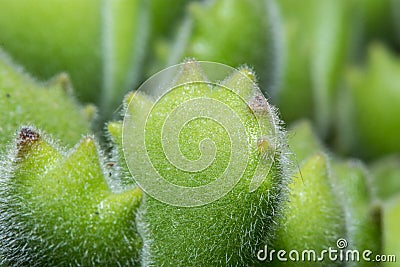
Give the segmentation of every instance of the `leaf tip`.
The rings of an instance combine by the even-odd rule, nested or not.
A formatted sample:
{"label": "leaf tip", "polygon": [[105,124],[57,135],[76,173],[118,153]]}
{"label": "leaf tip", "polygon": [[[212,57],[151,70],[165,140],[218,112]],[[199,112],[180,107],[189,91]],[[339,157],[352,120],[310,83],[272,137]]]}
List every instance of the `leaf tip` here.
{"label": "leaf tip", "polygon": [[25,126],[21,128],[18,134],[18,138],[17,143],[18,149],[19,149],[29,144],[30,144],[34,143],[38,141],[40,137],[39,133],[34,129],[33,128],[28,126]]}

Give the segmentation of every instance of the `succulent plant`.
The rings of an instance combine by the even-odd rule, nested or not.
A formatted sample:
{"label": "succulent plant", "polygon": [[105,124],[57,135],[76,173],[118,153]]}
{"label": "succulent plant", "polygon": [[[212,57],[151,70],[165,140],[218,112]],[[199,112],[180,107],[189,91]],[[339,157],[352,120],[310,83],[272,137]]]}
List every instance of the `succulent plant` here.
{"label": "succulent plant", "polygon": [[[278,229],[274,240],[271,245],[277,251],[282,249],[288,252],[292,250],[296,250],[300,252],[304,250],[314,250],[319,256],[323,250],[331,247],[335,247],[338,240],[346,235],[346,228],[343,220],[344,212],[340,204],[340,200],[337,196],[332,186],[331,176],[329,172],[329,164],[327,158],[322,154],[317,154],[309,156],[300,167],[299,171],[293,177],[294,182],[289,186],[290,194],[289,199],[285,205],[283,218],[278,222]],[[320,262],[321,266],[337,266],[337,264],[330,262],[328,258]],[[275,260],[272,266],[287,266],[288,263]],[[305,266],[316,266],[312,259],[310,263],[301,263]]]}
{"label": "succulent plant", "polygon": [[[301,121],[291,128],[289,135],[289,144],[299,165],[298,171],[293,177],[293,183],[289,185],[289,198],[283,210],[283,215],[278,228],[277,233],[271,245],[276,251],[283,249],[287,251],[294,249],[301,252],[305,249],[314,249],[319,257],[321,251],[328,248],[357,250],[361,253],[365,250],[370,250],[376,255],[382,252],[381,243],[381,209],[370,187],[371,179],[365,166],[359,162],[354,160],[344,161],[339,159],[326,156],[327,151],[313,132],[311,124],[307,121]],[[305,266],[317,266],[336,266],[341,263],[332,263],[326,257],[324,262],[316,263],[301,263]],[[366,261],[352,262],[345,262],[345,266],[372,266],[375,264]],[[274,266],[290,266],[290,262],[275,261]]]}
{"label": "succulent plant", "polygon": [[[67,74],[62,74],[45,83],[40,83],[25,73],[10,60],[2,51],[0,55],[1,130],[0,141],[1,145],[0,188],[0,245],[0,265],[15,266],[28,265],[32,266],[79,265],[96,265],[109,266],[110,264],[135,265],[139,262],[139,252],[141,248],[141,241],[136,230],[135,216],[142,194],[140,189],[136,188],[127,189],[122,192],[114,192],[118,187],[118,181],[112,181],[116,167],[107,167],[106,160],[98,149],[93,137],[87,136],[74,149],[70,148],[90,131],[90,123],[95,111],[93,105],[83,108],[78,105],[72,95],[70,83]],[[44,129],[39,131],[29,126],[20,125],[36,125]],[[18,131],[16,142],[12,139]]]}
{"label": "succulent plant", "polygon": [[[316,136],[309,121],[302,121],[297,123],[290,129],[289,136],[289,145],[298,164],[298,168],[297,172],[293,174],[293,181],[289,186],[289,194],[288,201],[284,204],[283,215],[279,222],[277,233],[271,245],[277,251],[282,249],[288,251],[294,250],[301,251],[308,249],[313,249],[319,254],[324,249],[331,247],[335,247],[338,239],[346,237],[346,226],[343,220],[344,212],[344,208],[337,195],[334,181],[331,169],[331,161],[325,154],[325,149]],[[327,259],[322,264],[325,266],[335,265]],[[289,263],[275,261],[274,266],[286,265]],[[309,263],[313,267],[316,263]],[[304,266],[308,266],[305,261]]]}
{"label": "succulent plant", "polygon": [[[216,67],[208,73],[203,69],[207,64],[188,61],[181,65],[167,93],[162,91],[153,82],[149,96],[140,91],[126,95],[124,122],[112,122],[107,125],[113,145],[113,155],[108,165],[92,136],[86,137],[69,152],[50,141],[46,134],[31,127],[21,127],[17,139],[4,155],[0,176],[2,264],[14,266],[22,264],[51,265],[75,264],[84,265],[107,265],[111,264],[134,265],[230,265],[261,264],[256,254],[266,243],[277,249],[314,249],[318,252],[334,244],[341,238],[347,238],[356,249],[365,249],[369,243],[379,244],[380,214],[378,209],[374,209],[366,181],[364,169],[328,159],[324,154],[326,150],[314,135],[310,124],[305,121],[297,124],[291,131],[292,136],[288,144],[275,110],[259,91],[253,71],[246,67],[233,71],[223,80],[209,80],[206,74],[215,74]],[[163,179],[179,186],[179,191],[164,190],[160,179],[150,190],[145,182],[154,178],[155,171]],[[299,162],[298,173],[294,172],[293,161]],[[337,266],[325,259],[324,264]],[[206,191],[195,191],[205,185]],[[377,245],[372,249],[376,252],[381,248]],[[179,155],[189,160],[186,164]],[[289,144],[295,153],[289,153]],[[211,148],[207,140],[213,140]]]}
{"label": "succulent plant", "polygon": [[1,264],[7,266],[15,266],[28,265],[32,266],[91,265],[104,266],[117,265],[132,266],[138,263],[141,244],[135,225],[135,215],[142,196],[141,190],[136,188],[119,193],[112,192],[106,180],[102,157],[93,138],[89,136],[84,138],[76,147],[67,152],[50,141],[46,135],[30,127],[21,127],[15,145],[11,148],[7,157],[3,157],[0,173],[0,178]]}
{"label": "succulent plant", "polygon": [[[297,263],[291,257],[313,250],[317,261],[301,261],[300,266],[382,266],[372,258],[377,255],[400,258],[398,237],[400,177],[399,144],[399,37],[398,0],[342,0],[310,1],[306,4],[293,0],[170,0],[115,0],[88,1],[44,0],[40,2],[4,0],[0,13],[0,266],[11,266],[291,266]],[[345,261],[340,253],[353,254],[354,250],[371,252],[372,261]],[[326,250],[333,248],[340,252],[337,260],[329,259]],[[163,67],[180,62],[185,58],[184,63],[165,69],[146,79]],[[198,61],[193,58],[231,64],[235,69],[222,64]],[[139,82],[145,81],[137,90],[122,96]],[[280,116],[289,124],[287,133]],[[98,104],[82,106],[78,101]],[[287,260],[281,260],[283,248]],[[348,155],[363,158],[365,163]],[[376,38],[384,44],[372,43]]]}
{"label": "succulent plant", "polygon": [[[250,69],[244,68],[239,71],[235,71],[219,84],[210,84],[200,63],[189,61],[182,65],[176,77],[174,89],[164,94],[153,104],[150,97],[136,94],[127,110],[123,133],[126,144],[132,152],[126,154],[128,164],[134,177],[140,177],[140,181],[154,179],[153,168],[166,180],[175,184],[193,189],[188,196],[185,190],[174,193],[160,188],[152,191],[144,189],[143,203],[139,210],[138,229],[143,239],[142,265],[147,266],[173,265],[177,266],[198,265],[242,265],[256,262],[255,251],[263,241],[267,241],[273,230],[273,222],[279,213],[279,205],[284,199],[289,163],[287,157],[287,146],[275,112],[251,79],[255,75]],[[139,126],[147,116],[146,127],[143,132]],[[146,140],[146,152],[142,151],[141,140]],[[185,160],[179,158],[180,153],[190,162],[185,165]],[[151,168],[146,161],[148,156],[151,160]],[[206,187],[208,191],[200,191],[202,186]],[[173,140],[178,137],[177,145]],[[207,140],[214,142],[212,146]],[[161,194],[169,194],[160,198]]]}
{"label": "succulent plant", "polygon": [[[356,250],[361,253],[369,249],[374,255],[382,254],[382,248],[381,226],[382,222],[382,209],[371,187],[371,178],[367,169],[360,161],[354,160],[343,161],[334,159],[333,166],[334,187],[336,188],[336,196],[341,200],[341,204],[344,210],[346,230],[346,240],[348,244],[347,250]],[[375,262],[368,262],[361,260],[360,262],[354,261],[346,263],[346,266],[375,266]]]}

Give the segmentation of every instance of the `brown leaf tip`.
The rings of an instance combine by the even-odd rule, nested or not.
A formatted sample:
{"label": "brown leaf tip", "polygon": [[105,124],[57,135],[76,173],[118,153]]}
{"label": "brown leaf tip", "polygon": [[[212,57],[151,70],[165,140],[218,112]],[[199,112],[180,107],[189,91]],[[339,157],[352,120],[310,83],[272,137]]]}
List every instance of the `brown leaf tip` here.
{"label": "brown leaf tip", "polygon": [[256,95],[250,100],[249,105],[251,109],[252,110],[256,112],[268,112],[269,108],[268,103],[265,97],[261,95]]}
{"label": "brown leaf tip", "polygon": [[32,144],[39,140],[40,136],[39,133],[32,128],[30,127],[22,127],[19,132],[17,144],[17,148],[20,150],[27,145]]}

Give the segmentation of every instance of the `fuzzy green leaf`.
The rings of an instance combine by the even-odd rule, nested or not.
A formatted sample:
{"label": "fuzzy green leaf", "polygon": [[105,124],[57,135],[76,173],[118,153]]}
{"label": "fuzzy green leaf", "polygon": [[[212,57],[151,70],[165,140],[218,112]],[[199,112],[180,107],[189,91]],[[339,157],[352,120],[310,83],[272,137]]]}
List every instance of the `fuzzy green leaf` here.
{"label": "fuzzy green leaf", "polygon": [[[138,221],[138,229],[143,238],[142,265],[147,266],[169,265],[174,266],[218,266],[222,265],[233,266],[251,264],[257,261],[256,250],[269,239],[273,232],[275,220],[279,213],[279,205],[284,198],[287,181],[287,172],[291,165],[288,161],[287,144],[274,111],[248,77],[254,77],[254,73],[246,69],[231,74],[221,84],[232,88],[209,84],[200,65],[193,61],[188,61],[183,65],[174,81],[194,82],[176,86],[156,102],[147,117],[144,134],[146,146],[146,153],[136,149],[137,142],[141,142],[142,130],[137,128],[146,118],[141,112],[140,101],[133,103],[136,108],[128,109],[126,115],[132,120],[125,122],[123,136],[132,136],[126,145],[134,147],[132,154],[136,159],[128,166],[145,175],[153,170],[145,167],[147,156],[151,159],[152,166],[163,179],[186,188],[195,188],[211,184],[218,178],[222,180],[214,184],[211,193],[227,186],[226,181],[219,178],[227,171],[230,177],[240,178],[231,191],[218,196],[217,200],[204,203],[194,194],[187,198],[195,204],[188,206],[164,203],[149,194],[145,194]],[[192,167],[202,164],[201,158],[208,159],[214,150],[215,155],[210,165],[193,172]],[[176,165],[173,160],[176,151],[185,158]],[[262,180],[254,181],[255,174],[259,167]],[[172,202],[183,197],[177,194],[168,196]],[[177,132],[179,132],[177,143],[179,149],[172,145]],[[182,123],[189,114],[196,114],[195,118]],[[182,109],[192,101],[200,101],[189,108]],[[248,162],[237,161],[247,154]],[[270,138],[262,133],[276,133]],[[272,157],[268,156],[269,150],[273,150]],[[209,144],[211,139],[215,150]],[[237,116],[233,120],[231,112]],[[171,116],[175,116],[173,120],[168,121]],[[208,119],[209,115],[216,120]]]}
{"label": "fuzzy green leaf", "polygon": [[[345,213],[345,220],[347,231],[347,239],[348,245],[347,249],[352,250],[357,250],[361,253],[365,250],[371,250],[375,256],[382,252],[381,243],[382,245],[381,230],[381,207],[377,204],[371,188],[371,183],[367,168],[359,162],[354,160],[346,162],[334,161],[333,166],[334,179],[338,197],[342,202]],[[359,262],[348,262],[346,266],[376,266],[374,262],[369,262],[362,260]]]}
{"label": "fuzzy green leaf", "polygon": [[[315,250],[317,258],[321,255],[321,251],[330,247],[335,247],[338,239],[345,237],[346,231],[343,219],[344,213],[339,199],[332,186],[332,179],[329,172],[329,166],[326,157],[319,153],[307,159],[301,166],[299,172],[294,175],[293,183],[289,185],[290,193],[288,201],[283,209],[283,216],[278,222],[278,228],[277,233],[272,243],[272,247],[277,251],[282,249],[288,252],[295,249],[301,253],[305,250]],[[302,262],[302,266],[336,266],[335,263],[329,261],[326,257],[324,262],[318,262],[310,261]],[[292,266],[293,262],[281,262],[275,259],[273,266]]]}
{"label": "fuzzy green leaf", "polygon": [[136,211],[140,203],[142,192],[138,189],[133,189],[120,193],[112,193],[103,173],[102,158],[92,137],[86,137],[71,151],[65,152],[54,145],[43,135],[31,128],[25,127],[20,130],[18,139],[16,144],[17,148],[10,151],[11,157],[3,158],[3,164],[0,171],[0,214],[1,264],[7,266],[59,266],[63,265],[104,266],[116,265],[133,266],[138,263],[141,241],[136,231],[135,221]]}

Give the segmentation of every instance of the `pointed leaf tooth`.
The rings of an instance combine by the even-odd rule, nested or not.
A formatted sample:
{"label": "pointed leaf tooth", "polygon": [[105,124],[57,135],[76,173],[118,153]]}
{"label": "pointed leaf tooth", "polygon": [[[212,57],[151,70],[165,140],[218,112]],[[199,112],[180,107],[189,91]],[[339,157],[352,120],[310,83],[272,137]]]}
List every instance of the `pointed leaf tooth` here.
{"label": "pointed leaf tooth", "polygon": [[273,112],[271,108],[268,103],[267,99],[261,93],[257,93],[252,95],[249,101],[249,106],[250,108],[259,119],[263,117],[267,117],[266,115]]}
{"label": "pointed leaf tooth", "polygon": [[122,148],[122,122],[109,122],[107,125],[107,130],[111,137],[112,137],[112,141],[116,143],[118,146],[118,147]]}
{"label": "pointed leaf tooth", "polygon": [[141,91],[131,91],[133,92],[129,92],[124,98],[123,104],[124,106],[123,112],[125,112],[127,108],[128,105],[133,101],[135,101],[135,111],[136,109],[139,113],[142,108],[147,108],[153,104],[153,101],[150,96],[145,93]]}
{"label": "pointed leaf tooth", "polygon": [[180,70],[175,79],[174,82],[175,85],[180,85],[185,83],[194,82],[203,82],[207,81],[207,79],[201,67],[201,66],[196,60],[192,59],[186,59],[182,65]]}
{"label": "pointed leaf tooth", "polygon": [[141,91],[133,91],[131,92],[130,92],[124,97],[122,113],[124,115],[122,116],[131,115],[133,114],[126,114],[126,110],[133,100],[134,102],[133,104],[135,108],[134,111],[138,113],[140,116],[141,111],[143,115],[145,111],[145,110],[152,106],[154,101],[153,100],[150,96],[145,93]]}
{"label": "pointed leaf tooth", "polygon": [[120,184],[124,190],[125,189],[131,187],[135,185],[135,181],[131,175],[125,160],[124,151],[123,153],[122,135],[123,127],[122,122],[111,122],[107,124],[107,130],[111,139],[114,144],[113,149],[113,160],[115,161],[116,165],[112,167],[118,175],[112,177],[118,181],[114,181]]}
{"label": "pointed leaf tooth", "polygon": [[[135,121],[142,121],[147,119],[144,115],[144,114],[148,114],[153,105],[153,102],[149,96],[142,92],[136,91],[127,95],[125,103],[125,108],[124,112],[125,112],[124,116],[128,116],[132,117]],[[127,112],[127,105],[129,104],[131,108]]]}
{"label": "pointed leaf tooth", "polygon": [[[29,179],[30,179],[34,182],[38,182],[36,180],[38,175],[52,168],[54,163],[58,161],[62,158],[62,154],[47,141],[42,138],[38,131],[31,127],[22,127],[19,132],[16,145],[17,147],[16,158],[14,163],[15,167],[14,172],[17,173],[21,173]],[[15,176],[19,176],[18,174]]]}
{"label": "pointed leaf tooth", "polygon": [[116,217],[118,218],[131,217],[132,213],[136,211],[139,206],[141,202],[143,193],[140,188],[135,188],[133,189],[127,190],[121,193],[112,194],[106,198],[100,203],[98,207],[99,215],[104,218],[109,217],[106,219],[113,221]]}
{"label": "pointed leaf tooth", "polygon": [[135,94],[135,91],[132,91],[128,93],[124,96],[123,103],[123,104],[125,108],[123,109],[126,109],[126,106],[129,105],[129,104],[132,100]]}
{"label": "pointed leaf tooth", "polygon": [[257,75],[255,71],[250,67],[246,66],[242,66],[239,68],[239,72],[240,72],[244,75],[254,83],[257,83]]}
{"label": "pointed leaf tooth", "polygon": [[257,88],[256,82],[255,78],[256,76],[253,70],[247,67],[241,67],[239,70],[235,71],[221,83],[224,86],[232,90],[236,93],[240,95],[242,97],[247,101],[254,94],[255,88]]}
{"label": "pointed leaf tooth", "polygon": [[[103,176],[102,164],[100,161],[101,157],[99,154],[98,149],[93,137],[85,137],[78,145],[67,157],[66,159],[59,167],[56,171],[60,177],[64,177],[64,182],[77,188],[73,190],[81,190],[83,195],[90,195],[90,193],[104,191],[108,191],[108,186],[106,181]],[[79,173],[85,174],[80,176]]]}
{"label": "pointed leaf tooth", "polygon": [[318,152],[324,150],[320,140],[318,138],[314,133],[314,130],[309,120],[301,120],[292,125],[291,129],[289,129],[289,148],[293,151],[296,161],[300,164],[310,156]]}
{"label": "pointed leaf tooth", "polygon": [[19,132],[17,142],[17,147],[19,152],[24,152],[24,150],[28,149],[31,145],[39,141],[40,137],[39,133],[34,130],[33,128],[29,127],[22,127]]}
{"label": "pointed leaf tooth", "polygon": [[71,96],[73,93],[73,89],[72,84],[70,78],[68,74],[64,72],[60,73],[48,81],[47,84],[48,87],[54,87],[59,88],[65,92],[66,94]]}
{"label": "pointed leaf tooth", "polygon": [[93,123],[97,117],[98,111],[97,107],[95,105],[91,104],[88,104],[83,107],[82,112],[86,120],[87,121]]}

